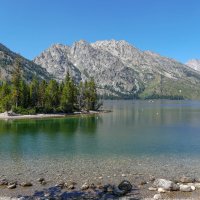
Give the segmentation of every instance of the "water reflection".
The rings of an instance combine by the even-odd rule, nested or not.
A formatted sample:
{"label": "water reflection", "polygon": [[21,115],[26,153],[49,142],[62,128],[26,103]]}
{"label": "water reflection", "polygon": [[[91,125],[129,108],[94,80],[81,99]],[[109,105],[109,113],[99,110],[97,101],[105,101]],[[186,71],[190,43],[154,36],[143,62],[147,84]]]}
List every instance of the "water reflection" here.
{"label": "water reflection", "polygon": [[65,158],[69,156],[80,155],[104,156],[123,155],[129,156],[152,155],[165,154],[163,155],[176,154],[183,154],[198,155],[200,152],[200,126],[199,122],[200,116],[200,102],[190,101],[157,101],[153,102],[143,101],[106,101],[104,105],[105,109],[112,109],[114,112],[99,115],[56,119],[28,120],[0,121],[0,158],[15,160],[23,160],[24,158],[33,157],[40,158],[44,156]]}

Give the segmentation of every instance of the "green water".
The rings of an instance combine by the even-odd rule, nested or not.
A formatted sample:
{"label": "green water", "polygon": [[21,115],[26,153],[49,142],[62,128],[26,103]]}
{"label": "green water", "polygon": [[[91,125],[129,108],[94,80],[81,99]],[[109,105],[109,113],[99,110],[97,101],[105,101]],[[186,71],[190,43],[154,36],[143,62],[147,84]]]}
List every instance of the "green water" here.
{"label": "green water", "polygon": [[21,159],[49,157],[65,158],[71,156],[98,156],[102,157],[123,156],[140,156],[149,155],[154,156],[163,155],[198,156],[200,153],[200,102],[194,101],[157,101],[153,102],[143,101],[107,101],[103,104],[105,109],[111,109],[113,112],[98,115],[77,117],[51,119],[31,120],[0,120],[0,159],[11,160],[16,158]]}

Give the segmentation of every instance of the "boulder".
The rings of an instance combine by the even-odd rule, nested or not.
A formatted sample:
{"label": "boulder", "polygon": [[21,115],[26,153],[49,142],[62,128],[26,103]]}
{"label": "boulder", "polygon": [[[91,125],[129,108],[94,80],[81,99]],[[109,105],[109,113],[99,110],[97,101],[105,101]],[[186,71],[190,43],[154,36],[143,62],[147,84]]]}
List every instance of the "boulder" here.
{"label": "boulder", "polygon": [[154,187],[149,187],[148,190],[151,191],[156,191],[158,189]]}
{"label": "boulder", "polygon": [[118,186],[118,188],[126,193],[131,192],[133,187],[129,181],[124,180],[124,181],[121,182]]}
{"label": "boulder", "polygon": [[185,192],[191,192],[192,190],[191,186],[181,184],[180,187],[180,191]]}
{"label": "boulder", "polygon": [[153,184],[158,188],[163,188],[164,190],[168,190],[168,191],[172,190],[175,184],[175,183],[169,180],[163,179],[156,179]]}

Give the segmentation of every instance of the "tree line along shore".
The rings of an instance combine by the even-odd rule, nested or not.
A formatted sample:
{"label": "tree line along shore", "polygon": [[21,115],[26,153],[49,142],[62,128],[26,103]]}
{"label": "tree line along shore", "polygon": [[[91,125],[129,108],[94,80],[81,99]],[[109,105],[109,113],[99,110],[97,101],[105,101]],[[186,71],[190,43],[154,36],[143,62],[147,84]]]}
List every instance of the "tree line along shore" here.
{"label": "tree line along shore", "polygon": [[48,81],[40,80],[35,77],[29,82],[27,82],[23,79],[23,75],[21,69],[21,64],[20,59],[16,59],[15,64],[15,69],[12,75],[11,81],[2,81],[0,77],[0,113],[6,112],[11,110],[12,112],[27,115],[31,115],[39,113],[72,113],[76,111],[87,111],[91,110],[96,111],[101,107],[102,103],[98,100],[97,89],[94,79],[90,77],[90,80],[84,82],[76,83],[69,73],[67,73],[65,79],[60,83],[53,79]]}

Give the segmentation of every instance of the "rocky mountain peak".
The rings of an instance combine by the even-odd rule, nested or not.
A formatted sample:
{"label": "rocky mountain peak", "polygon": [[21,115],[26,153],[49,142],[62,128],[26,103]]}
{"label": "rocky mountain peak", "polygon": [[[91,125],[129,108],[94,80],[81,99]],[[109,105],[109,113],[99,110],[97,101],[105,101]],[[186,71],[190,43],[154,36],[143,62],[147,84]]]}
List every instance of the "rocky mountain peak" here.
{"label": "rocky mountain peak", "polygon": [[139,95],[143,98],[150,97],[156,94],[162,96],[180,95],[179,91],[182,91],[181,95],[188,98],[192,95],[198,95],[198,93],[186,92],[191,89],[196,91],[200,90],[197,86],[200,82],[200,73],[197,72],[185,65],[172,59],[165,57],[153,52],[149,51],[144,52],[138,49],[124,40],[106,40],[89,43],[83,39],[74,43],[70,46],[59,44],[54,45],[50,48],[34,59],[34,62],[42,66],[59,81],[63,80],[67,71],[70,71],[71,75],[78,81],[87,79],[93,77],[98,85],[99,93],[103,95],[109,95],[121,97],[131,97]]}
{"label": "rocky mountain peak", "polygon": [[200,71],[200,59],[191,59],[193,60],[189,60],[186,64],[188,66],[197,71]]}

